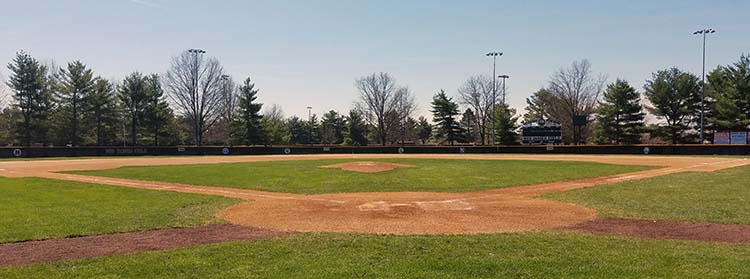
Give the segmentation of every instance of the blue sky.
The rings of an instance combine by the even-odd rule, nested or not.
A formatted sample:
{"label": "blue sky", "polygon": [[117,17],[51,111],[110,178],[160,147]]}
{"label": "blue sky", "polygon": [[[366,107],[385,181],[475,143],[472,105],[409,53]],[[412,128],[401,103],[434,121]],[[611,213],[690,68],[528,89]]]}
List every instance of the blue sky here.
{"label": "blue sky", "polygon": [[[431,96],[441,88],[453,95],[464,80],[471,75],[491,73],[491,60],[483,55],[494,50],[506,53],[498,62],[498,74],[508,74],[509,103],[522,109],[526,97],[545,84],[552,73],[576,60],[589,59],[595,70],[608,76],[610,81],[619,78],[627,79],[639,90],[654,71],[674,66],[700,74],[700,39],[690,33],[707,26],[719,30],[709,39],[708,67],[735,62],[742,53],[750,53],[750,1],[420,1],[398,0],[358,1],[281,1],[79,0],[0,0],[0,63],[7,64],[18,50],[23,49],[41,60],[53,60],[60,65],[78,58],[104,77],[119,79],[133,71],[164,73],[171,57],[188,48],[201,48],[222,61],[226,71],[238,80],[251,76],[260,90],[259,99],[266,104],[280,104],[288,115],[306,115],[306,106],[312,106],[318,114],[331,109],[346,111],[357,98],[354,79],[371,73],[383,71],[392,74],[400,84],[408,86],[416,93],[420,114],[428,114]],[[7,68],[1,67],[0,74],[7,77]]]}

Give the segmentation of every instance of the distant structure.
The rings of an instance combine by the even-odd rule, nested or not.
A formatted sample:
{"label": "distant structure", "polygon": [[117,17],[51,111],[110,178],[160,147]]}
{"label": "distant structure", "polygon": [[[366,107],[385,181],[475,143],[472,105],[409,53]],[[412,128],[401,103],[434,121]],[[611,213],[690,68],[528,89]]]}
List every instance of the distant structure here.
{"label": "distant structure", "polygon": [[748,131],[718,131],[714,133],[714,137],[713,144],[724,144],[741,145],[750,144],[750,136]]}
{"label": "distant structure", "polygon": [[525,123],[522,128],[522,143],[530,145],[537,144],[562,144],[562,127],[559,123],[549,120],[540,120],[535,122]]}

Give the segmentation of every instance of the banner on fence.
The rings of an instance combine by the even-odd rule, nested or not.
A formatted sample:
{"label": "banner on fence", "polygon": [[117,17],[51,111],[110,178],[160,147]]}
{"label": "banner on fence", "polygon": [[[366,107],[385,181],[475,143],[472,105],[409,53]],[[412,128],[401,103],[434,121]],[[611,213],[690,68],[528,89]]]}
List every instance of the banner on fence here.
{"label": "banner on fence", "polygon": [[730,138],[731,136],[730,144],[747,144],[748,140],[747,136],[747,132],[731,132]]}
{"label": "banner on fence", "polygon": [[716,132],[714,135],[714,144],[729,144],[731,143],[730,136],[730,132]]}

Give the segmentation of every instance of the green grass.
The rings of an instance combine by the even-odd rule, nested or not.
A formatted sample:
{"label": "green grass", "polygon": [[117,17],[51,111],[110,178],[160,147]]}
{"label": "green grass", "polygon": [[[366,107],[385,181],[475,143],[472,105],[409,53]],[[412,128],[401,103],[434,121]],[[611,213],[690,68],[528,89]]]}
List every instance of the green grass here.
{"label": "green grass", "polygon": [[746,166],[709,173],[702,173],[696,172],[675,174],[642,180],[633,181],[582,189],[559,193],[549,194],[544,197],[579,204],[598,210],[601,215],[608,217],[620,217],[624,218],[680,220],[723,223],[750,224],[750,167]]}
{"label": "green grass", "polygon": [[131,167],[106,170],[73,172],[80,174],[201,185],[253,189],[269,191],[311,194],[346,192],[377,192],[418,191],[451,192],[472,191],[601,176],[648,169],[642,166],[626,166],[584,162],[472,160],[402,159],[376,160],[413,165],[415,168],[402,168],[380,173],[362,173],[333,169],[324,169],[319,167],[353,160],[318,160],[238,163],[224,164]]}
{"label": "green grass", "polygon": [[213,216],[215,212],[238,202],[237,200],[220,197],[136,189],[36,178],[13,179],[0,177],[0,242],[11,242],[73,236],[153,229],[158,228],[192,226],[222,222]]}
{"label": "green grass", "polygon": [[393,236],[330,234],[299,234],[290,237],[252,242],[236,242],[130,255],[125,255],[0,269],[0,278],[746,278],[750,271],[750,245],[735,245],[680,241],[598,237],[556,233],[519,233],[467,236]]}

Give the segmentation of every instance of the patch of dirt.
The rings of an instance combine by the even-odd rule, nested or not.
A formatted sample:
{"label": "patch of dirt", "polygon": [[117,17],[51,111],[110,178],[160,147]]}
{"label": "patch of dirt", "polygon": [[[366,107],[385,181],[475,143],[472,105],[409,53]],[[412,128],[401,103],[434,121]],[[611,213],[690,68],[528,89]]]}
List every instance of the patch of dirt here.
{"label": "patch of dirt", "polygon": [[750,243],[750,225],[705,223],[680,221],[662,220],[641,220],[613,218],[609,219],[599,219],[586,222],[571,226],[561,228],[558,230],[600,235],[610,235],[649,238],[704,241],[709,242],[740,243]]}
{"label": "patch of dirt", "polygon": [[225,224],[227,225],[211,225],[202,227],[165,229],[138,232],[122,233],[70,238],[55,239],[14,243],[0,244],[0,266],[14,266],[45,262],[86,258],[118,254],[124,254],[169,249],[204,244],[243,240],[257,240],[288,235],[290,233]]}
{"label": "patch of dirt", "polygon": [[[542,155],[520,154],[358,154],[354,155],[330,154],[331,155],[207,156],[156,158],[133,158],[39,161],[16,161],[0,162],[0,176],[23,177],[41,177],[149,189],[225,196],[243,199],[248,201],[222,211],[219,216],[235,224],[283,231],[380,233],[397,234],[470,234],[553,229],[591,221],[597,218],[595,210],[574,204],[538,199],[538,195],[631,180],[640,179],[688,171],[708,172],[750,164],[750,160],[741,158],[681,157],[630,155]],[[113,178],[57,173],[61,171],[107,169],[129,166],[198,164],[330,159],[350,159],[363,161],[390,158],[454,159],[568,161],[583,161],[616,164],[657,166],[661,168],[601,177],[465,193],[434,193],[412,192],[384,193],[350,193],[311,195],[266,192],[262,191]]]}
{"label": "patch of dirt", "polygon": [[338,169],[349,171],[367,173],[375,173],[393,170],[397,168],[410,168],[415,166],[409,165],[392,163],[386,162],[381,162],[366,161],[362,162],[350,162],[331,165],[326,166],[322,166],[319,168]]}

